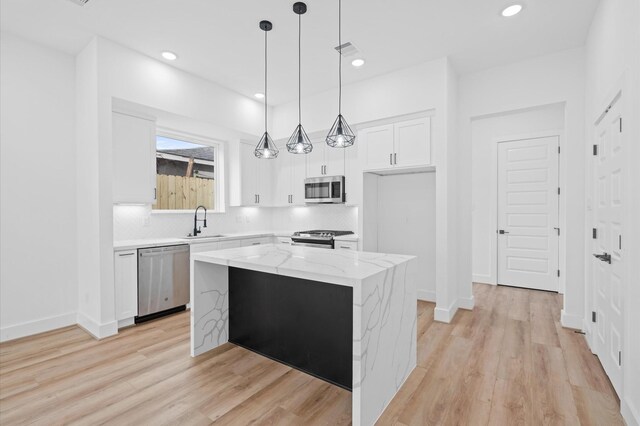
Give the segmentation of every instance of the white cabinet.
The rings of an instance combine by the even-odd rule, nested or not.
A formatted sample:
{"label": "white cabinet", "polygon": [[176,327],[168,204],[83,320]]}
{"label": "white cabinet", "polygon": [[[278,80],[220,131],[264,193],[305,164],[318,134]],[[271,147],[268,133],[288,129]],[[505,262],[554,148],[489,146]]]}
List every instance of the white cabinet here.
{"label": "white cabinet", "polygon": [[307,159],[307,167],[306,176],[311,177],[345,175],[345,152],[352,147],[344,148],[333,148],[328,146],[323,140],[313,142],[313,151],[306,155]]}
{"label": "white cabinet", "polygon": [[303,205],[304,201],[305,158],[305,154],[291,154],[286,152],[282,152],[274,162],[276,172],[273,198],[273,205],[280,206]]}
{"label": "white cabinet", "polygon": [[197,243],[192,243],[190,246],[190,254],[200,253],[205,252],[218,250],[219,248],[219,242],[215,241],[217,242]]}
{"label": "white cabinet", "polygon": [[115,308],[116,320],[120,321],[134,318],[137,314],[137,250],[128,250],[126,251],[117,251],[114,255],[114,273],[115,295]]}
{"label": "white cabinet", "polygon": [[112,118],[113,164],[113,203],[139,203],[154,204],[156,195],[156,162],[155,139],[156,135],[155,122],[151,119],[144,118],[113,111]]}
{"label": "white cabinet", "polygon": [[426,166],[431,164],[431,125],[429,116],[416,119],[385,125],[363,129],[358,134],[363,153],[363,170],[388,169],[398,167],[405,167]]}
{"label": "white cabinet", "polygon": [[334,244],[335,249],[341,249],[352,250],[357,251],[358,247],[358,243],[355,241],[335,241]]}
{"label": "white cabinet", "polygon": [[231,248],[236,248],[241,247],[241,240],[226,240],[224,241],[220,241],[219,244],[218,249],[221,250]]}
{"label": "white cabinet", "polygon": [[272,163],[279,160],[258,159],[254,154],[255,146],[247,143],[240,142],[237,147],[230,148],[230,171],[229,175],[231,180],[230,185],[230,206],[267,206],[271,205]]}
{"label": "white cabinet", "polygon": [[292,243],[291,237],[282,237],[278,236],[280,237],[276,237],[276,243],[279,244],[291,245]]}

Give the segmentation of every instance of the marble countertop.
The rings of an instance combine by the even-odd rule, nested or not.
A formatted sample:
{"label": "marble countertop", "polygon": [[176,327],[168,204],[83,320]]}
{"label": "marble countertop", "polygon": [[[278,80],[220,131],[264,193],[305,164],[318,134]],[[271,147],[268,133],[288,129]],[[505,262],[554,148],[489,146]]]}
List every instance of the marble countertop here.
{"label": "marble countertop", "polygon": [[388,271],[401,264],[415,258],[415,256],[327,249],[299,246],[267,244],[199,253],[191,256],[192,260],[252,270],[353,287],[365,279],[374,275]]}
{"label": "marble countertop", "polygon": [[[269,237],[273,236],[280,237],[290,237],[294,231],[266,231],[264,232],[228,233],[220,233],[224,235],[220,237],[209,237],[205,236],[197,238],[186,238],[182,237],[172,238],[154,238],[142,239],[122,240],[114,241],[113,246],[115,251],[129,250],[141,248],[155,247],[168,245],[185,244],[197,244],[220,241],[250,238]],[[352,234],[334,238],[337,241],[358,241],[358,234]]]}

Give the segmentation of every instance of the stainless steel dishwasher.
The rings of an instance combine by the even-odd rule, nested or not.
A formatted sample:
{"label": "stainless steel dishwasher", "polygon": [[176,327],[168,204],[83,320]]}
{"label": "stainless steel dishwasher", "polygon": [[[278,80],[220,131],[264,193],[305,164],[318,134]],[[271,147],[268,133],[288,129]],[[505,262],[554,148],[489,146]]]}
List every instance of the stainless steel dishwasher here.
{"label": "stainless steel dishwasher", "polygon": [[189,245],[175,245],[160,247],[138,249],[138,315],[135,319],[136,324],[142,322],[180,311],[185,310],[190,298],[189,276],[190,272],[189,257]]}

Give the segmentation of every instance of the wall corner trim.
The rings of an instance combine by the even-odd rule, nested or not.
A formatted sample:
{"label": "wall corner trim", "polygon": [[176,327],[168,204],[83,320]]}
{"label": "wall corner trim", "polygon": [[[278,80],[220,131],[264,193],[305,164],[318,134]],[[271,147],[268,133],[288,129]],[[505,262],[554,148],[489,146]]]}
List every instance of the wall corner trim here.
{"label": "wall corner trim", "polygon": [[457,299],[447,308],[442,308],[437,306],[434,310],[434,320],[440,322],[446,323],[450,323],[453,319],[458,309],[458,304],[459,300]]}
{"label": "wall corner trim", "polygon": [[582,330],[583,322],[583,318],[580,316],[569,314],[563,309],[561,311],[561,325],[566,328],[574,329],[578,330]]}
{"label": "wall corner trim", "polygon": [[458,306],[460,309],[469,310],[473,310],[475,305],[475,299],[473,295],[469,296],[471,297],[458,298]]}
{"label": "wall corner trim", "polygon": [[640,413],[636,410],[627,402],[626,398],[621,399],[621,413],[624,420],[628,426],[640,426]]}
{"label": "wall corner trim", "polygon": [[114,321],[103,324],[99,324],[89,317],[82,313],[78,312],[77,317],[77,325],[83,329],[88,333],[98,340],[114,335],[118,334],[118,325],[117,321]]}

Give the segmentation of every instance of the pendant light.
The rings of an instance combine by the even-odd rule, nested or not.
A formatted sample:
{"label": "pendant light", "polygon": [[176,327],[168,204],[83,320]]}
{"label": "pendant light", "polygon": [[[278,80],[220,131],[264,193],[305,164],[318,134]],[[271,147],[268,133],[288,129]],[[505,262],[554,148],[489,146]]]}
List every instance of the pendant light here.
{"label": "pendant light", "polygon": [[254,154],[257,158],[272,159],[277,158],[279,151],[267,130],[267,115],[268,111],[267,100],[267,35],[268,31],[272,30],[272,22],[264,20],[259,23],[260,29],[264,31],[265,35],[265,82],[264,95],[265,131],[255,149]]}
{"label": "pendant light", "polygon": [[298,16],[298,87],[299,94],[298,111],[299,123],[286,144],[288,152],[296,154],[306,154],[311,152],[313,148],[312,144],[301,123],[301,17],[307,10],[307,5],[302,2],[296,2],[293,6],[293,10]]}
{"label": "pendant light", "polygon": [[341,77],[342,71],[341,65],[342,61],[341,21],[341,0],[339,0],[339,12],[338,16],[339,36],[339,45],[338,49],[339,53],[339,113],[330,130],[326,138],[326,143],[330,146],[336,148],[345,148],[353,145],[356,137],[345,119],[341,113],[342,87],[342,81]]}

